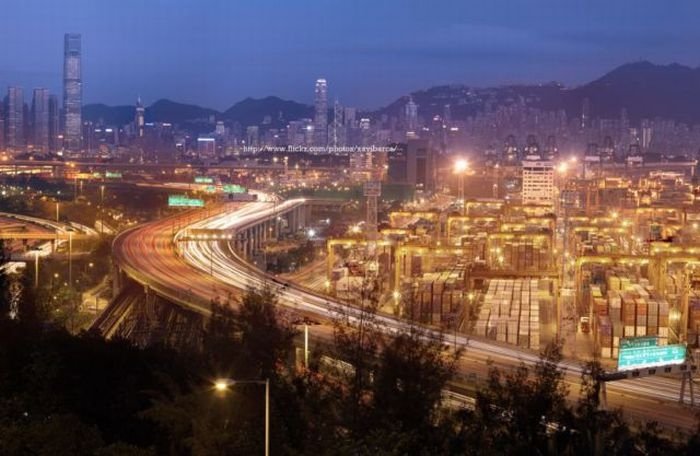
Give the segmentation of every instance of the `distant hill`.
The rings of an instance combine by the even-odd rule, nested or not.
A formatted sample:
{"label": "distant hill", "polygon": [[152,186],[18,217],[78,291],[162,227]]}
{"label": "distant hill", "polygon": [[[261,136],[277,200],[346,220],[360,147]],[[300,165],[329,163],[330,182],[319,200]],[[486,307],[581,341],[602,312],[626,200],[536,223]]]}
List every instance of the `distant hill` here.
{"label": "distant hill", "polygon": [[563,93],[562,103],[568,111],[579,112],[584,98],[589,98],[592,117],[619,117],[622,107],[626,108],[629,116],[633,120],[658,117],[669,118],[692,124],[700,123],[700,70],[677,64],[657,65],[645,61],[622,65],[598,79],[575,89]]}
{"label": "distant hill", "polygon": [[427,121],[437,115],[442,117],[445,112],[445,106],[449,104],[450,116],[456,120],[463,120],[480,112],[502,105],[507,105],[522,102],[530,106],[555,106],[561,102],[562,85],[555,83],[540,85],[507,86],[488,88],[479,88],[462,85],[454,85],[438,86],[414,92],[398,99],[389,105],[370,114],[373,118],[385,115],[400,117],[410,96],[418,106],[418,114]]}
{"label": "distant hill", "polygon": [[[495,87],[491,88],[477,88],[461,85],[441,86],[414,92],[410,95],[419,106],[419,115],[426,119],[443,114],[445,105],[449,103],[452,118],[462,120],[492,106],[507,105],[520,102],[532,107],[548,110],[565,110],[569,116],[580,116],[583,100],[589,98],[591,117],[618,118],[625,107],[631,120],[638,121],[643,118],[663,117],[691,124],[700,124],[700,70],[677,64],[658,65],[645,61],[641,61],[620,66],[592,82],[573,88],[567,88],[557,83]],[[374,114],[400,115],[409,97],[403,96]]]}
{"label": "distant hill", "polygon": [[147,122],[169,122],[177,124],[190,121],[207,119],[211,116],[220,116],[219,112],[215,110],[194,105],[175,102],[167,99],[160,99],[145,109],[145,118]]}
{"label": "distant hill", "polygon": [[[580,116],[583,100],[589,98],[591,117],[618,118],[623,108],[627,109],[628,117],[635,122],[643,118],[663,117],[691,124],[700,124],[700,70],[677,64],[660,65],[642,61],[623,65],[589,83],[570,89],[556,82],[540,84],[477,88],[459,84],[433,87],[409,94],[419,106],[419,116],[426,120],[445,113],[445,105],[449,105],[452,119],[463,120],[480,112],[500,106],[521,103],[531,107],[547,110],[565,110],[569,116]],[[239,123],[243,126],[262,125],[268,115],[271,127],[283,127],[288,121],[313,117],[313,106],[272,96],[259,99],[246,98],[222,112],[207,108],[163,99],[146,108],[146,120],[185,124],[207,119],[213,115],[216,119]],[[107,106],[102,104],[84,105],[83,113],[86,120],[101,120],[110,125],[122,125],[132,121],[134,116],[134,106]],[[409,98],[408,94],[379,109],[363,114],[375,118],[385,115],[400,117]]]}
{"label": "distant hill", "polygon": [[109,106],[102,104],[90,104],[83,106],[82,110],[83,120],[86,120],[94,122],[100,122],[106,125],[119,126],[126,124],[134,119],[135,113],[135,106]]}
{"label": "distant hill", "polygon": [[[293,101],[283,99],[273,96],[260,99],[247,98],[235,104],[222,113],[216,110],[189,104],[184,104],[165,99],[158,100],[150,106],[146,107],[145,118],[147,122],[170,122],[176,124],[182,124],[205,120],[212,116],[219,120],[236,121],[245,127],[251,125],[261,125],[268,115],[271,121],[271,126],[281,127],[291,120],[296,120],[313,116],[313,107]],[[109,106],[102,104],[92,104],[83,106],[83,119],[95,122],[99,121],[111,125],[124,125],[133,121],[135,114],[135,106]]]}
{"label": "distant hill", "polygon": [[[184,104],[165,99],[162,99],[145,108],[145,120],[148,122],[162,122],[181,123],[204,119],[206,119],[211,115],[220,116],[220,113],[215,110],[188,104]],[[108,125],[117,125],[121,126],[133,121],[135,116],[135,106],[109,106],[102,104],[92,104],[83,106],[83,119],[95,122],[100,121]]]}
{"label": "distant hill", "polygon": [[235,104],[223,113],[224,119],[239,122],[242,126],[257,125],[262,124],[266,116],[270,116],[270,120],[274,126],[281,127],[291,120],[295,120],[313,117],[314,110],[312,106],[307,105],[288,100],[284,100],[274,96],[270,96],[260,99],[247,98]]}

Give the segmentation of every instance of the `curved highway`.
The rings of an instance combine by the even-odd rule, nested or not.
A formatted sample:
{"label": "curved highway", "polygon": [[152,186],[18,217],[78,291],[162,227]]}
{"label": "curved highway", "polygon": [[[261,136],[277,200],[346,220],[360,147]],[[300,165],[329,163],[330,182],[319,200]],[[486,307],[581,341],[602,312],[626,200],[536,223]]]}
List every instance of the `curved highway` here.
{"label": "curved highway", "polygon": [[[303,202],[303,200],[291,200],[272,205],[269,200],[246,203],[232,203],[218,206],[211,210],[196,210],[134,228],[118,236],[114,244],[115,260],[129,276],[174,302],[201,313],[209,314],[209,303],[216,298],[225,303],[229,298],[238,297],[245,288],[271,284],[276,287],[279,302],[290,310],[310,316],[323,323],[309,327],[310,332],[318,337],[328,339],[332,333],[331,322],[342,312],[352,318],[357,311],[328,297],[270,276],[242,260],[227,241],[218,240],[204,241],[186,240],[187,229],[235,230]],[[695,423],[694,412],[687,407],[677,404],[681,382],[673,378],[649,377],[640,379],[620,381],[608,384],[608,404],[612,407],[622,407],[629,418],[643,420],[655,420],[669,427],[692,429]],[[460,361],[459,375],[485,378],[491,363],[500,366],[532,365],[538,361],[537,354],[516,347],[462,336],[445,335],[445,342],[463,347],[465,351]],[[582,368],[578,363],[566,360],[561,365],[566,371],[565,377],[572,398],[577,398]],[[394,333],[406,330],[410,323],[389,315],[378,315],[378,321],[387,332]],[[428,329],[427,336],[440,337],[439,332]]]}

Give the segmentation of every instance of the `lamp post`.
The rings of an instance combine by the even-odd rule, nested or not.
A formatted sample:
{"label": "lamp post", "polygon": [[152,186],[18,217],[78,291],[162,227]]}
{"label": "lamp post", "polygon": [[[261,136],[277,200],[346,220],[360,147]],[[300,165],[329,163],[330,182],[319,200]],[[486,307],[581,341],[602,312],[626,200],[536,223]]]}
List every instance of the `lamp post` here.
{"label": "lamp post", "polygon": [[464,175],[468,168],[468,162],[464,159],[459,158],[454,164],[454,171],[458,176],[458,200],[461,205],[461,215],[465,215],[464,186]]}
{"label": "lamp post", "polygon": [[270,428],[269,424],[270,406],[269,379],[261,380],[236,380],[229,378],[222,378],[215,381],[214,388],[217,392],[226,393],[230,388],[232,386],[236,384],[250,384],[265,385],[265,456],[269,456],[269,432]]}
{"label": "lamp post", "polygon": [[39,274],[39,257],[40,249],[36,248],[33,251],[35,258],[35,273],[34,288],[36,289],[38,288]]}
{"label": "lamp post", "polygon": [[68,282],[72,288],[73,285],[72,280],[72,241],[73,233],[72,229],[68,229],[69,247],[69,271]]}
{"label": "lamp post", "polygon": [[59,222],[60,216],[59,210],[60,204],[57,200],[56,203],[56,222]]}
{"label": "lamp post", "polygon": [[563,254],[562,258],[558,291],[556,294],[556,311],[557,327],[556,332],[558,339],[562,340],[563,336],[562,323],[562,288],[565,284],[567,276],[567,259],[569,256],[569,247],[568,243],[569,233],[569,226],[568,222],[569,214],[568,210],[570,203],[562,193],[566,186],[567,178],[567,174],[569,170],[569,166],[567,162],[561,162],[556,169],[558,177],[558,201],[560,209],[563,209],[563,231],[562,246]]}
{"label": "lamp post", "polygon": [[101,196],[100,201],[100,234],[103,235],[104,233],[104,195],[105,185],[103,184],[101,185],[100,186],[100,192]]}

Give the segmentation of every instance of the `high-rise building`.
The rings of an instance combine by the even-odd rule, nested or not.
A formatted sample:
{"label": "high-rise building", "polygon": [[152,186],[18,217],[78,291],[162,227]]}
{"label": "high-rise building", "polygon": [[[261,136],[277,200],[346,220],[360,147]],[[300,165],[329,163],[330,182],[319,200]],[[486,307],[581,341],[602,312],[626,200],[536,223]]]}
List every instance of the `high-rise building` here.
{"label": "high-rise building", "polygon": [[6,151],[5,150],[5,127],[4,108],[3,103],[0,103],[0,152]]}
{"label": "high-rise building", "polygon": [[344,125],[347,129],[351,129],[356,127],[356,121],[357,109],[353,107],[345,107],[343,116],[344,120]]}
{"label": "high-rise building", "polygon": [[197,139],[197,153],[199,159],[211,159],[216,157],[216,142],[215,138],[207,136],[199,136]]}
{"label": "high-rise building", "polygon": [[327,120],[328,114],[327,81],[324,79],[317,79],[315,86],[315,95],[314,99],[315,115],[314,122],[315,144],[316,146],[325,147],[328,143],[327,133],[328,119]]}
{"label": "high-rise building", "polygon": [[33,135],[32,142],[35,150],[46,152],[49,150],[49,91],[45,88],[35,88],[33,92],[31,114],[32,119]]}
{"label": "high-rise building", "polygon": [[581,128],[584,129],[590,127],[590,101],[588,98],[584,98],[582,102],[581,121]]}
{"label": "high-rise building", "polygon": [[523,204],[528,204],[551,205],[554,203],[554,167],[552,161],[522,161],[522,200]]}
{"label": "high-rise building", "polygon": [[257,148],[260,146],[259,137],[259,126],[248,126],[246,130],[246,145],[250,147]]}
{"label": "high-rise building", "polygon": [[64,132],[64,144],[67,149],[78,152],[81,148],[82,132],[82,93],[81,58],[81,34],[67,33],[64,37],[64,83],[63,90]]}
{"label": "high-rise building", "polygon": [[23,148],[25,144],[24,112],[24,102],[23,89],[20,87],[14,87],[10,86],[8,90],[6,101],[6,143],[8,149],[19,150]]}
{"label": "high-rise building", "polygon": [[435,177],[436,168],[435,163],[435,153],[431,148],[428,140],[424,139],[408,139],[406,149],[406,176],[407,182],[413,185],[418,189],[426,191],[434,191],[436,178]]}
{"label": "high-rise building", "polygon": [[53,152],[58,151],[61,147],[60,129],[59,125],[60,111],[58,99],[56,95],[51,94],[48,101],[49,121],[48,125],[49,143],[49,151]]}
{"label": "high-rise building", "polygon": [[332,135],[331,142],[334,147],[341,147],[346,145],[345,129],[343,115],[344,111],[338,100],[335,100],[334,107],[334,115],[332,127]]}
{"label": "high-rise building", "polygon": [[140,138],[144,136],[145,120],[145,109],[143,105],[140,97],[138,97],[135,110],[135,120],[134,120],[136,132],[136,136]]}
{"label": "high-rise building", "polygon": [[418,105],[414,102],[412,97],[409,97],[409,100],[405,106],[405,110],[406,126],[408,132],[416,132],[418,128]]}

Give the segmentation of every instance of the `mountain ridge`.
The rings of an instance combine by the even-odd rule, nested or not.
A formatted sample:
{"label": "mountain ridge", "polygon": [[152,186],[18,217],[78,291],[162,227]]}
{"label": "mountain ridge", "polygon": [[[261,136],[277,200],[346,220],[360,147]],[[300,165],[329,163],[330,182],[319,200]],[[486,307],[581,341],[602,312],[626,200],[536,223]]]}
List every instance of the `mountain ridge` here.
{"label": "mountain ridge", "polygon": [[[425,119],[443,114],[448,103],[453,118],[462,120],[496,106],[522,102],[531,107],[547,110],[565,110],[570,117],[580,115],[583,99],[589,99],[591,117],[618,118],[623,107],[631,120],[637,122],[641,119],[661,117],[691,124],[700,124],[700,82],[700,69],[674,63],[663,65],[641,60],[624,64],[587,83],[574,87],[568,87],[556,82],[540,84],[523,84],[478,88],[463,84],[450,84],[420,89],[402,96],[385,106],[372,111],[365,111],[366,115],[377,118],[384,114],[400,117],[410,96],[419,106],[419,115]],[[244,127],[263,124],[280,129],[290,121],[313,117],[313,106],[274,96],[260,98],[248,97],[233,104],[226,110],[220,111],[196,105],[181,103],[168,99],[160,99],[145,109],[146,121],[163,121],[177,124],[205,120],[212,116],[217,120],[236,122]],[[100,103],[83,106],[85,119],[95,121],[101,119],[110,124],[125,124],[133,120],[135,106],[108,106]]]}

